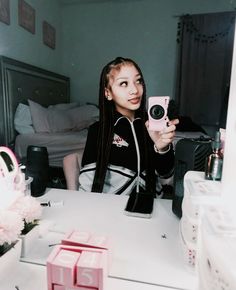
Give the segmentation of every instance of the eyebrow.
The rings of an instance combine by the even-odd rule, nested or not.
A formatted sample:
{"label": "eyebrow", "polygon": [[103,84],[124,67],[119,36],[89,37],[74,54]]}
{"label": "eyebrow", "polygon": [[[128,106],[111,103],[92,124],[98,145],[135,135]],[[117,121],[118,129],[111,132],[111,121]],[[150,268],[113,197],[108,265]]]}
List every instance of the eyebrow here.
{"label": "eyebrow", "polygon": [[[126,76],[122,77],[116,78],[116,80],[125,79],[129,79],[129,77],[124,77]],[[140,76],[142,75],[139,74],[135,75],[135,77],[142,77]]]}

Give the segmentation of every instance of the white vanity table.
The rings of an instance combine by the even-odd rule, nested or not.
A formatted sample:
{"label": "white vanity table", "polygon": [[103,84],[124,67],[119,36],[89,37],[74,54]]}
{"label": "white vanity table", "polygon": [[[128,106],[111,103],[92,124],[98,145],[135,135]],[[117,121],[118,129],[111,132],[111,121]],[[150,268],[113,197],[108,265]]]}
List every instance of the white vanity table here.
{"label": "white vanity table", "polygon": [[[47,225],[48,229],[44,229],[45,237],[49,234],[62,235],[71,229],[86,231],[93,233],[102,234],[110,237],[112,246],[112,264],[106,286],[104,290],[140,289],[145,290],[180,289],[195,290],[197,286],[197,277],[185,264],[179,237],[179,220],[172,212],[171,208],[172,202],[169,200],[155,200],[155,205],[152,219],[132,217],[126,216],[123,212],[128,197],[105,194],[85,193],[55,189],[50,189],[45,195],[39,198],[42,201],[58,202],[63,201],[63,205],[44,208],[42,220],[42,224]],[[20,290],[32,290],[37,286],[37,290],[46,290],[46,268],[45,266],[22,262],[17,265],[12,273],[12,277],[6,277],[6,281],[1,282],[1,288],[5,290],[15,289],[16,284]],[[41,238],[35,245],[32,257],[28,257],[28,261],[41,264],[45,262],[48,253],[52,248],[48,248],[47,239]],[[43,257],[44,249],[42,248],[47,248],[45,257]],[[37,256],[37,252],[39,256],[39,260],[32,258]]]}
{"label": "white vanity table", "polygon": [[[38,289],[36,290],[47,289],[46,276],[46,270],[44,266],[35,265],[27,263],[20,262],[14,269],[14,271],[9,275],[7,279],[1,282],[0,290],[13,290],[17,289],[16,286],[18,287],[18,290],[31,290]],[[106,288],[103,290],[164,290],[177,289],[173,288],[157,286],[144,283],[139,283],[120,279],[108,278],[106,282]]]}

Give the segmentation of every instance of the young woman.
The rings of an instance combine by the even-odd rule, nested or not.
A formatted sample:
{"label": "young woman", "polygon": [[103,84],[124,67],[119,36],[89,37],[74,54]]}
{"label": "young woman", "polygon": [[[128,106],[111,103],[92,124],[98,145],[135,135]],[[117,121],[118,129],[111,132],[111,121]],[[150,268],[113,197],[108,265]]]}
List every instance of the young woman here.
{"label": "young woman", "polygon": [[100,81],[99,101],[100,115],[100,120],[90,127],[85,148],[83,155],[79,179],[79,191],[98,192],[120,194],[129,194],[134,191],[139,192],[145,192],[158,193],[159,188],[158,177],[169,178],[173,172],[174,160],[174,154],[172,146],[172,142],[178,120],[169,121],[169,126],[160,132],[150,131],[146,111],[146,90],[144,81],[141,70],[133,60],[119,57],[106,65],[102,71]]}

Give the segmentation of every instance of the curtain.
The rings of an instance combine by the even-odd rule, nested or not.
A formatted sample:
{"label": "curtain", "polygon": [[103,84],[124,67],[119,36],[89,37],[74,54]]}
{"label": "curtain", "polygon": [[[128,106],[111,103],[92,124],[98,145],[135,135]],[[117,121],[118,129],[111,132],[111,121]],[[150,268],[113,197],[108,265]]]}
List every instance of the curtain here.
{"label": "curtain", "polygon": [[176,94],[175,99],[179,107],[179,115],[190,117],[193,121],[202,126],[209,126],[217,129],[225,126],[225,119],[227,108],[224,104],[227,103],[230,81],[232,56],[233,50],[235,19],[235,12],[223,12],[221,13],[216,13],[193,15],[189,15],[181,16],[178,25],[177,43],[178,50],[177,69]]}

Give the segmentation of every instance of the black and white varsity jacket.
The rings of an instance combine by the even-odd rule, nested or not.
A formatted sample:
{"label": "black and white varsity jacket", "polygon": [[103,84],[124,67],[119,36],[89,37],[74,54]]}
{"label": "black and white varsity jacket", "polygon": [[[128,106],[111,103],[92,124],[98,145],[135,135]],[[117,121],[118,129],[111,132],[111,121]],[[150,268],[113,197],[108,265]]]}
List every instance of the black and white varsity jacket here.
{"label": "black and white varsity jacket", "polygon": [[[133,121],[118,113],[116,113],[117,117],[114,126],[114,135],[110,155],[110,159],[103,189],[103,193],[126,194],[130,194],[136,187],[137,193],[140,187],[145,189],[145,175],[146,175],[142,153],[144,150],[144,139],[142,135],[142,122],[140,118],[137,118]],[[79,190],[90,192],[92,187],[96,164],[96,156],[97,152],[96,147],[98,135],[98,121],[89,127],[89,129],[85,148],[82,160],[82,166],[79,178]],[[172,146],[168,152],[164,154],[159,154],[154,151],[154,144],[149,136],[149,144],[152,148],[153,155],[151,160],[154,162],[157,176],[157,187],[156,185],[157,194],[161,189],[158,181],[158,177],[164,178],[168,178],[173,174],[174,160],[174,154]]]}

